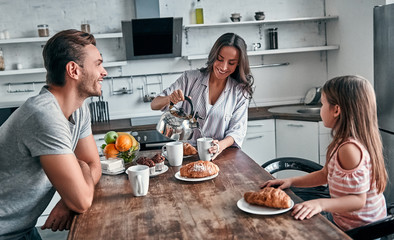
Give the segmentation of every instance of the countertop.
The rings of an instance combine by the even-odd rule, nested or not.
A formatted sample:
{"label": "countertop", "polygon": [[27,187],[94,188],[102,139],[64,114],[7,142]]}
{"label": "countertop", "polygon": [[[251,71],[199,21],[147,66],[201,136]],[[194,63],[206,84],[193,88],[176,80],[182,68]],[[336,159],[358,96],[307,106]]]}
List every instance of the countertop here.
{"label": "countertop", "polygon": [[[278,119],[298,120],[307,121],[311,121],[316,122],[321,121],[320,115],[314,114],[303,114],[288,112],[290,113],[273,113],[268,111],[268,109],[274,107],[279,107],[277,106],[269,106],[267,107],[250,107],[248,113],[248,120]],[[116,131],[125,131],[129,132],[131,131],[154,130],[157,126],[154,124],[138,126],[131,126],[131,119],[119,119],[115,120],[110,120],[110,122],[104,122],[96,123],[92,124],[92,128],[93,134],[102,134],[107,132],[111,130]],[[292,105],[281,105],[284,106],[297,106],[302,107],[305,105],[296,104]]]}

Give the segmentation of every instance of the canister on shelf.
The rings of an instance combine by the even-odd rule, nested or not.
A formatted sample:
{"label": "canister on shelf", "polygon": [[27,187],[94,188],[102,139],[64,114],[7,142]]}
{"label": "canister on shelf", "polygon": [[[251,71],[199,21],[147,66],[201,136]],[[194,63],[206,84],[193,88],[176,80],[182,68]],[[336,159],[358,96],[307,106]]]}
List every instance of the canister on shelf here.
{"label": "canister on shelf", "polygon": [[81,26],[81,31],[88,33],[90,33],[90,24],[86,23],[82,23]]}
{"label": "canister on shelf", "polygon": [[46,24],[39,24],[41,25],[37,25],[38,31],[39,38],[40,37],[48,37],[49,35],[49,26]]}
{"label": "canister on shelf", "polygon": [[277,32],[278,28],[270,28],[268,29],[269,43],[269,49],[278,49],[278,34]]}

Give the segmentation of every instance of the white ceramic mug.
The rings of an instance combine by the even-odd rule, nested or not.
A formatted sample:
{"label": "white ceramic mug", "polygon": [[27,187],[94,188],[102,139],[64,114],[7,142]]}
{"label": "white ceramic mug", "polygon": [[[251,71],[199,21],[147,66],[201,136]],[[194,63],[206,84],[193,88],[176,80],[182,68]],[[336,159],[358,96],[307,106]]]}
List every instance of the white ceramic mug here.
{"label": "white ceramic mug", "polygon": [[[217,143],[213,143],[213,139],[211,138],[201,138],[197,139],[197,147],[200,160],[209,161],[214,158],[219,154],[219,146]],[[209,148],[210,148],[215,145],[216,145],[217,149],[216,153],[209,153]]]}
{"label": "white ceramic mug", "polygon": [[127,172],[128,176],[134,196],[143,196],[147,195],[149,186],[149,167],[145,165],[135,165],[137,166],[132,166],[128,168],[126,172]]}
{"label": "white ceramic mug", "polygon": [[181,142],[175,141],[177,142],[170,142],[166,144],[162,147],[162,153],[164,157],[168,160],[170,165],[173,166],[178,166],[182,165],[183,157],[183,143]]}

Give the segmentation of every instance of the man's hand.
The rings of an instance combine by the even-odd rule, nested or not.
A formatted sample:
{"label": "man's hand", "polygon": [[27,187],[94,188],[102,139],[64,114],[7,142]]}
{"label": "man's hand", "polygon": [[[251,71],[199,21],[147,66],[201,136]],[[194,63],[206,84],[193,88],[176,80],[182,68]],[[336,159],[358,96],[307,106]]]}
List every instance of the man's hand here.
{"label": "man's hand", "polygon": [[50,230],[55,231],[60,230],[61,231],[70,229],[73,218],[75,214],[75,213],[68,208],[64,203],[62,199],[56,204],[56,205],[51,212],[48,217],[45,223],[41,228],[43,230],[48,229],[52,229]]}

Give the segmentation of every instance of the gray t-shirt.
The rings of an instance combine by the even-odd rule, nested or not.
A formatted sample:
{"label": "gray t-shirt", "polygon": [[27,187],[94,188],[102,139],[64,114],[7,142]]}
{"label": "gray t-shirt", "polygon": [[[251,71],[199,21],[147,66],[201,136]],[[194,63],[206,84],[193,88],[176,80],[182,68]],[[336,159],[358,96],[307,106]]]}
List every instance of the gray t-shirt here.
{"label": "gray t-shirt", "polygon": [[91,134],[90,112],[86,104],[75,111],[70,119],[66,119],[55,97],[45,86],[38,95],[30,98],[10,116],[8,120],[0,127],[0,239],[15,238],[35,226],[37,220],[49,203],[55,191],[40,164],[40,156],[52,154],[69,154],[74,152],[79,139],[85,138]]}

